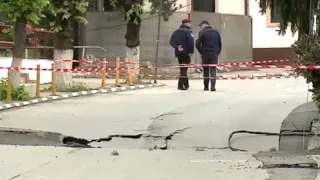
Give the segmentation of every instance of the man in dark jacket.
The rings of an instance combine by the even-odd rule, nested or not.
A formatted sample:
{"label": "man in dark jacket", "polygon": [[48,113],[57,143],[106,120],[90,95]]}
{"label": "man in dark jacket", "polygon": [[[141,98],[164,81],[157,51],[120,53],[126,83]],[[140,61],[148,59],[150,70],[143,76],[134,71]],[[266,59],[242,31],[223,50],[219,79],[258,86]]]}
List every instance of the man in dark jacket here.
{"label": "man in dark jacket", "polygon": [[191,24],[189,20],[187,19],[186,19],[182,21],[182,25],[175,31],[173,33],[170,40],[170,44],[175,50],[175,55],[178,59],[179,65],[183,67],[180,67],[180,75],[178,83],[178,89],[181,90],[187,90],[189,87],[189,83],[187,75],[187,71],[188,69],[187,65],[190,64],[191,60],[190,56],[194,53],[194,40],[191,28]]}
{"label": "man in dark jacket", "polygon": [[199,25],[201,28],[201,32],[200,30],[198,38],[196,41],[196,47],[199,52],[201,55],[203,67],[204,85],[204,90],[207,91],[209,90],[209,78],[211,81],[211,91],[216,91],[216,66],[215,66],[218,62],[218,57],[221,51],[221,47],[222,45],[220,33],[215,29],[213,29],[207,21],[202,21]]}

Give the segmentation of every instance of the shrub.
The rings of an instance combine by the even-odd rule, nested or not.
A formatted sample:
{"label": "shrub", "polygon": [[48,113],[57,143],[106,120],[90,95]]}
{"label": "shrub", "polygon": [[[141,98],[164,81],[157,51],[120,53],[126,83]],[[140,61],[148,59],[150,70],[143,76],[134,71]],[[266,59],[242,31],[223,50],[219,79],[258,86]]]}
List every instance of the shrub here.
{"label": "shrub", "polygon": [[[25,88],[25,86],[21,86],[17,88],[15,88],[11,87],[11,94],[12,100],[17,101],[23,101],[31,99],[31,95],[30,94]],[[2,101],[6,100],[7,96],[7,87],[6,89],[7,83],[7,79],[3,78],[1,79],[0,80],[0,100]]]}
{"label": "shrub", "polygon": [[[293,49],[296,54],[292,61],[294,65],[319,65],[320,63],[320,36],[314,35],[309,35],[303,34],[305,35],[300,35],[299,40],[296,41],[292,46]],[[312,98],[319,110],[320,112],[320,69],[298,69],[296,70],[295,70],[297,74],[301,75],[306,78],[307,83],[312,83],[312,89],[310,90],[313,94],[312,93]]]}

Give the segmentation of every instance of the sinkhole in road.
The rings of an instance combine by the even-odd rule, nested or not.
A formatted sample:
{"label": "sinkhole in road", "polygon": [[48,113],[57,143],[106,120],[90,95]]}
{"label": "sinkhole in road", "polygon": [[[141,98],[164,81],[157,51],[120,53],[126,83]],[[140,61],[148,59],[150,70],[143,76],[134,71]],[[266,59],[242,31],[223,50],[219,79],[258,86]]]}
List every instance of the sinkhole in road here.
{"label": "sinkhole in road", "polygon": [[[236,131],[230,134],[228,143],[230,148],[236,151],[239,150],[244,150],[244,149],[233,147],[231,145],[231,140],[235,134],[250,134],[262,136],[272,136],[278,138],[278,142],[275,146],[280,151],[295,152],[299,152],[311,149],[318,148],[309,145],[313,142],[320,145],[320,141],[317,143],[317,133],[319,133],[320,127],[320,123],[319,118],[320,116],[319,111],[313,102],[309,102],[300,105],[291,111],[283,121],[282,121],[279,133],[272,132],[268,132],[252,131],[242,130]],[[266,142],[258,142],[257,145],[262,144]]]}
{"label": "sinkhole in road", "polygon": [[[270,151],[303,151],[307,149],[311,137],[315,136],[315,133],[308,131],[281,131],[280,133],[276,133],[257,131],[238,130],[233,132],[229,135],[228,142],[228,147],[233,151],[247,151],[247,149],[237,147],[237,145],[241,145],[241,147],[244,147],[243,143],[242,145],[238,142],[237,141],[241,142],[241,138],[237,139],[233,138],[237,135],[247,134],[252,135],[258,135],[255,142],[252,141],[251,148],[248,149],[253,149],[257,150],[262,149],[265,151],[269,144],[262,140],[261,136],[270,137],[274,137],[273,142],[275,142],[277,138],[277,143],[274,143],[274,146],[270,147],[269,148]],[[256,147],[259,146],[261,147]]]}
{"label": "sinkhole in road", "polygon": [[[117,134],[102,138],[89,140],[70,136],[66,136],[62,134],[54,132],[37,131],[33,130],[22,129],[4,128],[0,128],[0,144],[5,145],[37,146],[57,146],[66,147],[89,148],[100,148],[98,142],[107,142],[111,141],[116,138],[123,139],[143,139],[152,138],[153,140],[157,140],[161,139],[164,143],[162,146],[152,147],[152,149],[167,150],[169,146],[168,143],[174,136],[187,130],[188,128],[177,130],[170,134],[166,136],[158,136],[142,134],[128,135]],[[291,133],[286,132],[286,134],[282,133],[278,133],[260,132],[253,131],[239,130],[231,133],[228,140],[228,147],[223,147],[209,148],[212,149],[229,149],[233,151],[247,151],[247,149],[241,149],[235,146],[238,144],[231,141],[233,137],[238,134],[246,134],[261,135],[279,137],[280,141],[279,140],[279,144],[283,144],[292,151],[293,150],[298,151],[304,148],[296,148],[297,144],[299,145],[300,141],[293,141],[290,139],[289,145],[283,142],[287,139],[282,139],[283,137],[298,138],[302,138],[302,136],[313,136],[313,133],[289,132]],[[293,146],[297,149],[292,149]],[[291,143],[293,142],[297,142],[299,143]],[[96,146],[92,145],[95,143]]]}
{"label": "sinkhole in road", "polygon": [[[266,151],[266,149],[261,149],[262,145],[266,146],[264,141],[258,138],[254,141],[248,140],[250,141],[246,143],[251,146],[251,149],[242,144],[241,143],[241,138],[237,139],[236,135],[245,135],[243,134],[255,135],[258,137],[273,137],[274,144],[268,150],[272,149],[282,151],[303,151],[307,149],[310,140],[315,134],[312,129],[314,120],[320,117],[317,109],[306,111],[304,109],[312,109],[304,106],[311,106],[307,103],[297,107],[285,118],[281,125],[279,133],[271,132],[240,130],[232,132],[227,140],[229,144],[225,147],[212,147],[209,149],[229,149],[233,151],[245,151],[249,150]],[[169,146],[168,143],[175,135],[182,133],[191,127],[189,127],[177,130],[165,136],[159,136],[144,134],[136,134],[130,135],[120,134],[110,135],[106,137],[102,137],[97,139],[86,139],[68,136],[58,133],[24,129],[4,128],[0,128],[0,144],[7,145],[18,145],[41,146],[59,146],[72,147],[95,148],[99,147],[99,142],[107,142],[111,141],[115,138],[124,139],[150,139],[154,141],[161,140],[162,144],[150,148],[163,150],[167,150]]]}
{"label": "sinkhole in road", "polygon": [[131,139],[151,138],[154,139],[162,139],[165,143],[161,146],[156,146],[152,147],[153,149],[168,150],[168,141],[172,139],[172,137],[187,130],[188,128],[179,129],[170,134],[166,136],[159,136],[143,134],[129,135],[117,134],[102,138],[89,140],[81,138],[78,138],[70,136],[66,136],[60,133],[52,132],[40,131],[24,129],[0,128],[0,144],[5,145],[9,145],[32,146],[58,146],[65,147],[88,148],[102,148],[98,146],[92,146],[93,143],[106,142],[112,141],[114,138]]}

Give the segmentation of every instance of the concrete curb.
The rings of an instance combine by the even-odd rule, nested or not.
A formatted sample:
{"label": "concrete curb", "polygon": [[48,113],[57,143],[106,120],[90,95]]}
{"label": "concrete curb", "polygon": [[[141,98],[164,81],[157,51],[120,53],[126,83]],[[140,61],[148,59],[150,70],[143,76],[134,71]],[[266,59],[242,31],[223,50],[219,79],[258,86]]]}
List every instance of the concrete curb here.
{"label": "concrete curb", "polygon": [[37,104],[46,102],[50,102],[58,100],[68,99],[77,97],[81,97],[91,95],[109,93],[113,93],[127,91],[143,89],[147,88],[164,86],[164,84],[151,84],[149,85],[138,85],[132,86],[118,87],[102,89],[86,91],[78,92],[76,92],[68,94],[53,96],[44,97],[21,102],[16,102],[0,105],[0,111],[21,107]]}

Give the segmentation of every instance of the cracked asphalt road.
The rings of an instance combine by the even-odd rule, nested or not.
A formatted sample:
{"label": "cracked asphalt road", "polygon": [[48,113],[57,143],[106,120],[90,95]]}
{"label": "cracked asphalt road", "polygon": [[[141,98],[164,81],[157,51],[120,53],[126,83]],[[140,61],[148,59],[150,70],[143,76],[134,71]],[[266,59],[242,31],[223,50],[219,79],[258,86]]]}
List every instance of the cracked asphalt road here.
{"label": "cracked asphalt road", "polygon": [[[160,157],[165,162],[169,159],[178,164],[182,163],[181,159],[200,163],[199,167],[212,168],[218,168],[213,162],[208,164],[203,162],[212,159],[212,152],[225,164],[239,168],[243,166],[247,169],[255,169],[242,176],[243,179],[265,179],[269,177],[266,170],[259,170],[262,160],[256,160],[251,156],[257,151],[267,151],[271,148],[278,148],[278,137],[255,135],[238,135],[233,138],[232,143],[235,147],[248,150],[250,153],[234,152],[224,148],[228,146],[228,136],[232,131],[245,130],[271,132],[278,133],[282,122],[289,112],[299,105],[306,102],[307,92],[307,85],[303,79],[274,80],[218,81],[217,92],[202,92],[202,81],[190,81],[191,89],[187,91],[176,91],[176,81],[166,81],[167,86],[154,89],[149,89],[105,95],[100,95],[43,104],[4,112],[0,114],[0,126],[4,128],[29,129],[40,131],[59,133],[65,137],[71,136],[88,140],[91,147],[102,147],[102,149],[94,149],[81,150],[82,154],[77,151],[70,158],[69,151],[63,151],[63,156],[71,162],[75,163],[73,158],[83,158],[91,153],[104,154],[111,149],[119,152],[119,158],[125,152],[131,151],[148,162],[147,165],[153,166],[151,159],[158,162]],[[19,142],[19,138],[15,138],[13,143],[13,136],[0,136],[0,143],[4,144],[41,145],[60,145],[64,138],[56,138],[51,141],[39,141],[26,138]],[[32,149],[28,147],[20,147],[24,153],[47,153],[46,148]],[[146,177],[127,170],[130,175],[136,175],[137,179],[162,179],[158,176]],[[224,162],[231,156],[240,157],[235,159],[239,166]],[[208,176],[200,179],[212,179],[211,172],[204,172],[200,171]],[[227,176],[219,175],[215,179],[225,179]],[[236,170],[234,176],[239,178],[240,171]],[[168,151],[147,151],[151,149],[160,149]],[[187,179],[177,175],[168,177],[178,177],[175,179]],[[217,171],[228,173],[230,170],[222,169]],[[44,176],[45,170],[36,171]],[[80,147],[75,144],[66,144],[72,147]],[[121,167],[125,161],[121,164],[113,164],[117,167]],[[162,168],[161,172],[162,176],[166,170]],[[134,162],[130,162],[138,165],[143,162]],[[127,179],[123,176],[115,179]],[[88,161],[99,160],[93,156],[93,159]],[[73,175],[68,170],[69,178]],[[192,165],[193,170],[199,168]],[[141,154],[147,154],[145,159]],[[190,173],[188,179],[193,179]],[[7,154],[3,146],[3,153]],[[178,152],[182,156],[176,157]],[[199,169],[193,173],[200,173]],[[52,152],[53,155],[61,152]],[[166,152],[170,154],[164,157]],[[188,168],[180,171],[187,171]],[[9,175],[5,178],[13,177]],[[100,177],[96,179],[104,179]]]}

